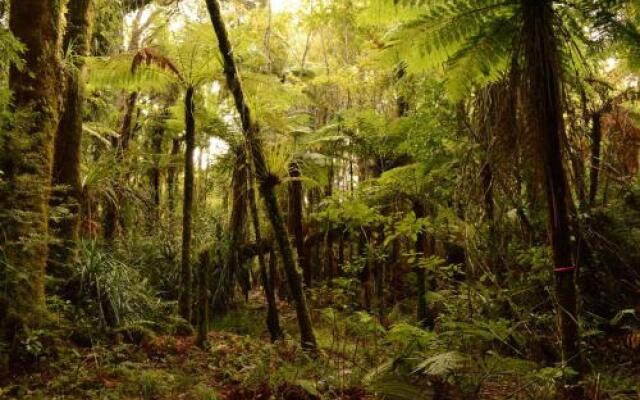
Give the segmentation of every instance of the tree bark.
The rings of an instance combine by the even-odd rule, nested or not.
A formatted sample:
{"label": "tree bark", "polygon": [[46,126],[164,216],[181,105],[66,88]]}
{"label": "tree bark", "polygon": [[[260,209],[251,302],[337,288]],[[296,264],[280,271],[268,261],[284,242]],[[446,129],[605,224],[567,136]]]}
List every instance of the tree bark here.
{"label": "tree bark", "polygon": [[48,254],[48,203],[50,194],[54,136],[59,122],[62,85],[61,47],[62,35],[61,28],[63,0],[12,0],[10,6],[9,27],[14,36],[25,45],[24,67],[10,66],[9,87],[13,95],[12,105],[17,123],[0,133],[0,246],[3,250],[0,262],[6,263],[0,270],[0,283],[3,288],[0,297],[0,341],[7,349],[0,355],[0,376],[10,372],[7,368],[11,361],[6,356],[14,352],[23,334],[30,329],[40,325],[45,314],[44,277]]}
{"label": "tree bark", "polygon": [[185,140],[186,144],[184,166],[184,184],[183,207],[182,242],[181,273],[181,292],[179,302],[180,315],[187,321],[191,321],[192,313],[192,279],[191,256],[191,248],[192,234],[191,230],[194,187],[194,156],[195,142],[194,95],[194,88],[191,86],[187,88],[185,95]]}
{"label": "tree bark", "polygon": [[[555,284],[561,341],[562,361],[577,372],[581,370],[579,340],[577,318],[577,303],[575,281],[575,269],[572,258],[567,198],[567,186],[562,154],[563,118],[560,81],[561,77],[560,63],[554,28],[555,17],[552,2],[548,0],[522,0],[524,20],[523,31],[523,49],[525,56],[525,97],[529,103],[528,109],[533,130],[539,143],[547,199],[549,231],[553,253]],[[578,389],[566,390],[565,397],[577,399],[582,398]],[[576,387],[580,374],[566,380],[568,385]]]}
{"label": "tree bark", "polygon": [[93,13],[93,0],[71,0],[67,7],[67,30],[64,36],[64,48],[74,52],[73,64],[65,71],[66,79],[66,87],[63,94],[64,108],[58,127],[55,139],[52,178],[52,198],[50,204],[53,208],[65,208],[66,212],[50,220],[50,228],[56,240],[49,244],[48,272],[55,277],[64,278],[70,275],[70,265],[77,262],[82,198],[82,190],[80,170],[80,162],[84,92],[84,76],[86,72],[84,57],[89,55]]}
{"label": "tree bark", "polygon": [[247,142],[255,169],[256,177],[259,184],[259,190],[263,198],[267,215],[270,220],[276,241],[278,245],[294,302],[300,331],[302,347],[313,352],[318,350],[305,295],[303,289],[300,275],[296,265],[283,217],[276,198],[274,187],[278,180],[269,172],[259,135],[258,125],[253,121],[249,107],[245,99],[241,81],[235,62],[232,48],[221,13],[219,2],[215,0],[205,0],[218,41],[219,49],[224,61],[224,71],[229,89],[233,95],[236,107],[241,119],[243,133]]}

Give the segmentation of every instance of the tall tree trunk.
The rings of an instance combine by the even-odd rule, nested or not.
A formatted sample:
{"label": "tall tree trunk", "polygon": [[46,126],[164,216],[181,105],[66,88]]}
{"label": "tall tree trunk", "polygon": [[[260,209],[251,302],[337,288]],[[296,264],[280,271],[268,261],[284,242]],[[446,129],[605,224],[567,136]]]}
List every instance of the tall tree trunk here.
{"label": "tall tree trunk", "polygon": [[192,234],[191,230],[194,186],[194,156],[195,142],[194,95],[194,88],[190,86],[186,89],[185,100],[185,138],[186,146],[185,150],[183,212],[182,237],[181,280],[181,292],[179,302],[180,315],[187,321],[191,321],[192,313],[192,279],[191,256],[191,248]]}
{"label": "tall tree trunk", "polygon": [[302,269],[304,282],[307,287],[310,287],[312,283],[312,272],[309,260],[304,244],[304,233],[302,224],[303,216],[303,208],[302,204],[303,196],[303,191],[299,166],[298,162],[292,162],[288,169],[291,180],[288,185],[288,228],[289,232],[294,238],[294,242],[297,253],[298,262]]}
{"label": "tall tree trunk", "polygon": [[[272,342],[279,340],[284,337],[280,324],[275,293],[275,285],[276,265],[277,261],[275,252],[272,250],[269,256],[269,271],[267,267],[263,252],[258,252],[258,257],[261,279],[267,302],[267,316],[266,321]],[[248,186],[248,199],[254,231],[255,243],[262,243],[262,237],[261,233],[255,188],[255,181],[252,169],[249,163],[247,176]]]}
{"label": "tall tree trunk", "polygon": [[597,196],[599,179],[601,152],[602,130],[601,112],[594,112],[592,116],[591,150],[590,176],[589,199],[589,207],[593,207]]}
{"label": "tall tree trunk", "polygon": [[55,133],[59,124],[61,83],[62,79],[61,52],[62,33],[61,28],[63,0],[13,0],[10,4],[9,26],[11,31],[25,46],[24,68],[10,67],[9,87],[13,95],[13,106],[18,123],[0,134],[0,247],[4,249],[0,256],[4,266],[0,270],[0,283],[3,289],[0,295],[0,344],[6,348],[0,355],[0,377],[6,373],[10,361],[7,355],[14,352],[23,334],[42,323],[45,305],[44,290],[44,277],[48,253],[48,207],[53,159],[52,152]]}
{"label": "tall tree trunk", "polygon": [[50,203],[52,207],[63,207],[68,211],[52,219],[50,229],[57,240],[49,244],[49,253],[48,268],[51,275],[61,278],[68,277],[70,265],[77,262],[82,198],[82,189],[80,171],[80,160],[84,95],[84,75],[86,71],[84,59],[89,53],[93,14],[93,0],[71,0],[67,7],[67,28],[63,41],[65,49],[69,49],[77,56],[73,58],[75,62],[65,71],[66,85],[63,95],[64,106],[55,139],[52,178],[52,198]]}
{"label": "tall tree trunk", "polygon": [[[417,292],[418,301],[417,301],[416,318],[419,324],[425,327],[433,327],[433,320],[429,314],[429,312],[426,297],[426,273],[425,269],[419,266],[414,268],[416,274]],[[415,249],[418,257],[426,258],[431,255],[428,250],[427,241],[428,240],[426,232],[421,229],[418,233],[416,238]],[[424,204],[418,200],[413,201],[413,209],[417,219],[426,217],[426,212]]]}
{"label": "tall tree trunk", "polygon": [[313,351],[318,350],[300,274],[297,268],[284,220],[276,198],[274,187],[278,179],[269,172],[261,142],[258,136],[259,130],[258,125],[253,121],[249,107],[245,100],[241,82],[235,62],[232,48],[221,13],[219,2],[215,0],[205,0],[218,41],[219,49],[224,61],[224,70],[228,86],[233,95],[236,107],[241,119],[243,132],[249,148],[254,166],[260,192],[263,198],[267,215],[270,220],[283,262],[283,266],[290,286],[292,296],[294,300],[303,348]]}
{"label": "tall tree trunk", "polygon": [[[523,49],[525,57],[525,97],[529,104],[530,120],[540,146],[548,209],[548,218],[554,265],[555,285],[555,293],[557,300],[563,362],[578,373],[580,369],[579,340],[577,318],[577,303],[575,281],[575,269],[572,258],[567,198],[567,186],[562,154],[563,119],[560,80],[561,76],[560,63],[554,28],[555,17],[551,0],[522,0],[524,20],[523,33]],[[581,396],[578,389],[566,391],[565,397],[577,399]],[[568,384],[576,384],[580,374],[568,379]]]}

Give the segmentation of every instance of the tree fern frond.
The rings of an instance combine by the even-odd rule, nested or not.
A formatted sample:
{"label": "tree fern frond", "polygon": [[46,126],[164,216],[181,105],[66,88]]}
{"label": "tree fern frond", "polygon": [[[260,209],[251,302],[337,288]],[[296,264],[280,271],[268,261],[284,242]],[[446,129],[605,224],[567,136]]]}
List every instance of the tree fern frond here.
{"label": "tree fern frond", "polygon": [[517,33],[517,26],[513,18],[500,18],[495,20],[484,30],[467,41],[464,46],[450,59],[447,77],[445,85],[447,92],[454,101],[460,100],[466,95],[474,85],[483,85],[501,78],[509,65],[512,39]]}
{"label": "tree fern frond", "polygon": [[[412,54],[408,57],[410,66],[413,59],[414,69],[416,64],[425,69],[438,67],[459,51],[461,46],[470,39],[479,35],[487,24],[497,20],[507,20],[514,15],[517,9],[512,1],[498,0],[489,0],[485,1],[456,1],[452,3],[438,2],[430,6],[427,11],[411,21],[403,24],[390,34],[389,41],[389,48],[398,50],[403,54]],[[422,63],[418,64],[419,59]]]}

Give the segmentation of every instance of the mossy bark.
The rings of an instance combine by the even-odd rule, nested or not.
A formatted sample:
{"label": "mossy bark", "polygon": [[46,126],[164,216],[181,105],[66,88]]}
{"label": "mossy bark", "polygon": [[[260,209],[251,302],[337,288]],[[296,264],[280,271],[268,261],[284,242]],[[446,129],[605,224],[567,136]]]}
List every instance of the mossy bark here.
{"label": "mossy bark", "polygon": [[[48,207],[53,159],[52,151],[55,133],[59,122],[62,85],[61,49],[62,37],[61,27],[63,0],[12,0],[10,6],[9,26],[11,31],[25,46],[24,58],[26,63],[24,68],[10,67],[9,85],[13,95],[14,121],[0,136],[0,248],[4,249],[0,255],[3,266],[0,270],[0,282],[3,288],[0,298],[0,343],[10,354],[19,343],[19,338],[25,331],[42,323],[44,315],[44,276],[48,252]],[[0,376],[7,372],[9,357],[3,352],[0,368]]]}
{"label": "mossy bark", "polygon": [[186,146],[185,150],[183,212],[182,241],[181,276],[181,292],[179,302],[180,315],[187,321],[191,321],[192,313],[192,280],[191,253],[192,231],[191,232],[194,188],[194,155],[195,145],[194,92],[194,88],[190,86],[187,89],[185,96],[185,138]]}
{"label": "mossy bark", "polygon": [[263,198],[267,216],[270,220],[276,241],[283,261],[283,265],[294,301],[301,338],[302,347],[313,352],[317,351],[317,345],[301,279],[292,250],[284,220],[275,193],[275,186],[277,179],[269,171],[259,136],[259,127],[252,118],[250,110],[245,98],[226,27],[222,18],[220,6],[218,0],[205,0],[218,41],[219,48],[224,64],[224,71],[229,89],[233,95],[236,107],[240,116],[243,132],[251,155],[260,192]]}
{"label": "mossy bark", "polygon": [[65,212],[59,213],[50,221],[52,233],[56,240],[49,245],[49,254],[48,267],[49,273],[55,277],[68,278],[70,265],[77,262],[82,198],[82,190],[80,168],[80,162],[84,92],[84,76],[86,72],[84,57],[89,54],[93,14],[93,0],[70,0],[67,7],[67,26],[63,41],[64,47],[74,53],[73,63],[65,70],[66,86],[63,95],[64,107],[55,139],[52,178],[52,192],[51,207],[61,207]]}

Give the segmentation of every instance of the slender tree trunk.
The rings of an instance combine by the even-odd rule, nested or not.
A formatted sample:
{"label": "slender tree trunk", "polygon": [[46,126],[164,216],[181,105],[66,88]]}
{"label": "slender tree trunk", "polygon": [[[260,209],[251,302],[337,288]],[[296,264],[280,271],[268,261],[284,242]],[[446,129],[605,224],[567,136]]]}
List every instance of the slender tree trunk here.
{"label": "slender tree trunk", "polygon": [[[523,0],[524,22],[523,31],[525,62],[525,97],[529,103],[532,127],[540,144],[540,152],[545,181],[550,236],[553,253],[555,284],[555,293],[557,300],[563,362],[577,372],[581,370],[577,314],[577,300],[575,282],[576,273],[572,258],[567,198],[567,186],[562,154],[563,119],[560,80],[561,76],[560,63],[554,29],[555,16],[551,0]],[[573,399],[582,398],[579,390],[565,390],[564,396]],[[577,383],[580,375],[568,379],[566,383],[573,385]]]}
{"label": "slender tree trunk", "polygon": [[84,95],[84,75],[86,71],[84,59],[89,53],[93,14],[93,0],[71,0],[67,7],[67,30],[64,36],[64,48],[69,49],[75,53],[74,63],[65,71],[66,79],[66,87],[63,94],[64,108],[55,138],[52,177],[52,198],[50,203],[53,208],[65,208],[66,212],[50,220],[50,228],[56,240],[49,245],[49,253],[48,268],[51,275],[61,278],[68,277],[70,265],[77,262],[82,198],[82,189],[80,171],[80,160]]}
{"label": "slender tree trunk", "polygon": [[176,138],[172,140],[172,146],[171,148],[169,166],[167,170],[167,192],[168,208],[170,216],[173,216],[175,210],[176,196],[177,165],[177,159],[180,152],[181,140]]}
{"label": "slender tree trunk", "polygon": [[232,278],[234,274],[238,279],[245,296],[247,299],[249,289],[247,281],[247,276],[248,272],[242,271],[243,265],[239,251],[241,244],[245,241],[247,210],[247,185],[248,181],[247,170],[247,162],[245,150],[243,146],[238,146],[235,150],[235,162],[232,179],[232,199],[231,212],[229,224],[230,234],[230,249],[227,262],[228,268],[230,273],[227,276],[228,282],[219,282],[229,287],[233,284]]}
{"label": "slender tree trunk", "polygon": [[[332,287],[334,276],[335,278],[335,261],[334,248],[335,236],[334,227],[330,224],[327,231],[326,236],[325,249],[326,247],[325,260],[325,276],[330,287]],[[331,197],[333,193],[334,166],[332,161],[329,168],[327,185],[325,189],[325,197]]]}
{"label": "slender tree trunk", "polygon": [[[138,98],[138,92],[132,92],[128,97],[125,106],[125,111],[121,125],[118,138],[113,141],[116,153],[116,159],[121,162],[127,153],[133,133],[133,126],[134,114]],[[107,244],[112,244],[117,234],[120,223],[120,211],[122,194],[119,187],[116,187],[114,198],[106,199],[104,219],[104,237]],[[116,179],[116,183],[120,183],[121,179],[118,175]]]}
{"label": "slender tree trunk", "polygon": [[304,282],[307,287],[310,287],[312,283],[312,271],[308,256],[304,244],[304,233],[302,224],[303,216],[303,208],[302,204],[303,194],[302,182],[300,180],[301,176],[298,163],[292,162],[289,166],[289,175],[292,179],[288,185],[288,227],[289,233],[293,235],[297,256],[298,262],[302,269]]}
{"label": "slender tree trunk", "polygon": [[591,154],[589,200],[589,207],[593,207],[597,196],[599,179],[601,152],[602,130],[602,125],[601,114],[598,112],[594,112],[592,116],[591,152]]}
{"label": "slender tree trunk", "polygon": [[152,216],[153,220],[151,224],[152,226],[160,221],[161,217],[161,180],[162,176],[161,165],[161,161],[164,139],[166,131],[166,122],[170,115],[169,110],[165,109],[158,118],[159,118],[152,132],[151,143],[151,148],[153,164],[149,172],[149,177],[151,186],[152,204]]}
{"label": "slender tree trunk", "polygon": [[[274,284],[276,275],[277,260],[275,252],[271,251],[269,257],[269,269],[268,271],[263,252],[258,252],[258,257],[261,279],[267,302],[267,316],[266,321],[272,342],[282,339],[284,335],[280,326],[279,315],[277,307]],[[248,199],[254,231],[255,243],[262,243],[262,237],[261,233],[255,188],[254,174],[250,165],[248,165]]]}
{"label": "slender tree trunk", "polygon": [[192,279],[191,256],[191,248],[192,234],[191,230],[194,186],[194,161],[195,137],[194,100],[194,88],[190,86],[187,89],[185,96],[185,140],[186,144],[184,166],[184,186],[183,209],[182,244],[181,273],[181,292],[179,302],[180,315],[187,321],[191,321],[192,313]]}
{"label": "slender tree trunk", "polygon": [[[433,327],[433,320],[429,314],[429,312],[426,297],[426,272],[424,268],[419,267],[415,267],[414,270],[416,274],[417,290],[418,299],[417,304],[416,317],[419,324],[425,327]],[[427,246],[427,234],[421,229],[418,233],[416,238],[415,249],[418,257],[426,258],[429,254]],[[421,201],[417,200],[413,202],[413,208],[416,218],[422,218],[426,217],[426,211],[424,206]]]}
{"label": "slender tree trunk", "polygon": [[359,276],[362,289],[362,305],[365,310],[370,311],[371,309],[372,298],[371,291],[371,273],[370,262],[367,247],[367,237],[364,230],[360,232],[358,244],[358,248],[359,256],[363,262],[363,266],[360,272],[360,276]]}
{"label": "slender tree trunk", "polygon": [[219,49],[224,61],[224,70],[228,86],[233,95],[236,107],[241,119],[244,136],[249,147],[260,191],[264,201],[267,215],[271,222],[275,238],[278,245],[296,309],[301,338],[302,347],[313,352],[317,351],[317,346],[300,274],[296,265],[284,220],[276,198],[274,187],[278,179],[269,172],[261,142],[258,136],[259,130],[258,126],[252,119],[250,110],[245,100],[241,82],[235,62],[232,48],[221,13],[220,6],[217,0],[205,0],[218,41]]}
{"label": "slender tree trunk", "polygon": [[10,355],[14,353],[21,337],[32,328],[41,325],[45,314],[44,277],[48,254],[48,207],[53,159],[52,151],[60,114],[60,95],[62,88],[61,44],[62,38],[61,25],[64,0],[12,0],[10,4],[9,27],[14,36],[25,45],[24,68],[11,67],[9,77],[9,87],[13,95],[13,106],[18,123],[0,133],[0,248],[4,249],[0,257],[0,282],[2,289],[0,296],[0,345],[5,351],[0,352],[0,378],[9,373]]}

